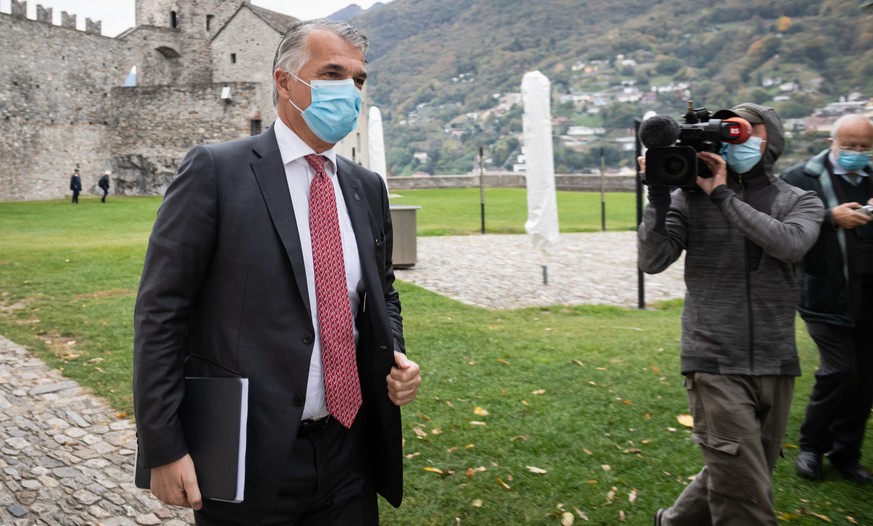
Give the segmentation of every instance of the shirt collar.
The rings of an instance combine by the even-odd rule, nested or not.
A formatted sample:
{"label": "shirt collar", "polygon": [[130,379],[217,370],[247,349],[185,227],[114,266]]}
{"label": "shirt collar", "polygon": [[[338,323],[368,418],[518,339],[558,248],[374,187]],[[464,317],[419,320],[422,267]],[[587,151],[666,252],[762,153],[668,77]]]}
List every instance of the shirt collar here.
{"label": "shirt collar", "polygon": [[[306,161],[301,159],[307,155],[315,154],[314,150],[308,145],[292,130],[280,119],[275,119],[274,128],[281,157],[284,165],[287,165],[299,159],[305,163]],[[333,167],[337,167],[336,160],[336,153],[334,148],[330,148],[319,155],[326,157]]]}

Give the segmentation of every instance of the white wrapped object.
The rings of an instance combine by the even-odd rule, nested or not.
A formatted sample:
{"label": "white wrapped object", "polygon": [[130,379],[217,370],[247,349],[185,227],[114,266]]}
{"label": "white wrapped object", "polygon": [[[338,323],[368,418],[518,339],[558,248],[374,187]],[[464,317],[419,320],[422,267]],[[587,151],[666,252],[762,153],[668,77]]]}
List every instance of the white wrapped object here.
{"label": "white wrapped object", "polygon": [[369,168],[381,176],[385,182],[387,188],[387,165],[383,133],[382,117],[379,108],[375,106],[371,106],[368,113],[369,135],[368,141],[369,153]]}
{"label": "white wrapped object", "polygon": [[526,170],[528,213],[525,229],[531,238],[534,248],[539,250],[544,258],[557,243],[559,239],[559,229],[555,188],[554,166],[550,100],[550,80],[538,71],[525,73],[522,82],[522,98],[524,107],[523,124],[523,138],[526,161]]}

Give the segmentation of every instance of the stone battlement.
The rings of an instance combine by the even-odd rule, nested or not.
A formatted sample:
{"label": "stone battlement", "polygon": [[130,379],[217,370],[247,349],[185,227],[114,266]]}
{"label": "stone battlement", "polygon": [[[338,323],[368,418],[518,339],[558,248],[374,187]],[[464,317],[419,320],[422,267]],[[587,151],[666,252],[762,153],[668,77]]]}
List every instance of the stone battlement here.
{"label": "stone battlement", "polygon": [[[11,0],[11,13],[0,13],[0,15],[5,15],[20,19],[27,19],[27,0]],[[53,8],[46,8],[39,4],[36,4],[36,22],[39,22],[53,25]],[[60,27],[76,30],[77,16],[75,15],[62,10]],[[100,35],[102,34],[102,21],[93,21],[89,18],[86,18],[85,33]]]}

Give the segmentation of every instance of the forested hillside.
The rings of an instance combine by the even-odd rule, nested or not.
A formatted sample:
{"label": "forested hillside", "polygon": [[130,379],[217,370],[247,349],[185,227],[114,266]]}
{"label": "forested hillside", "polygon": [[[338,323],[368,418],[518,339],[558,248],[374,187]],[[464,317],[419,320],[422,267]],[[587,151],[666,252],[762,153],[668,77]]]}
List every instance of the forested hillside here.
{"label": "forested hillside", "polygon": [[490,168],[509,168],[518,152],[521,108],[510,94],[519,92],[523,73],[540,69],[552,82],[553,114],[560,122],[556,137],[573,130],[595,130],[587,140],[557,143],[556,154],[559,171],[581,171],[591,166],[593,151],[606,146],[611,167],[629,163],[615,140],[627,136],[634,118],[649,110],[677,115],[683,111],[687,98],[713,109],[748,100],[775,106],[785,118],[804,117],[825,104],[849,96],[873,97],[873,13],[861,9],[862,0],[626,0],[619,2],[585,0],[396,0],[352,20],[371,38],[369,96],[383,110],[390,168],[396,175],[414,173],[463,173],[472,170],[479,145],[487,147]]}

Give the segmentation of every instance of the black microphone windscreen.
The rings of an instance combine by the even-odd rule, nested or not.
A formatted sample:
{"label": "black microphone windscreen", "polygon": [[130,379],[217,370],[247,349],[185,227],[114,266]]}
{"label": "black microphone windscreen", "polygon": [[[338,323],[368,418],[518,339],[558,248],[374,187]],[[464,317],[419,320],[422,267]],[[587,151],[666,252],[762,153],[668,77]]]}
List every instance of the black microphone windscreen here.
{"label": "black microphone windscreen", "polygon": [[644,146],[648,148],[672,146],[678,140],[680,132],[679,124],[671,117],[664,115],[656,115],[641,122],[639,130],[639,137]]}

